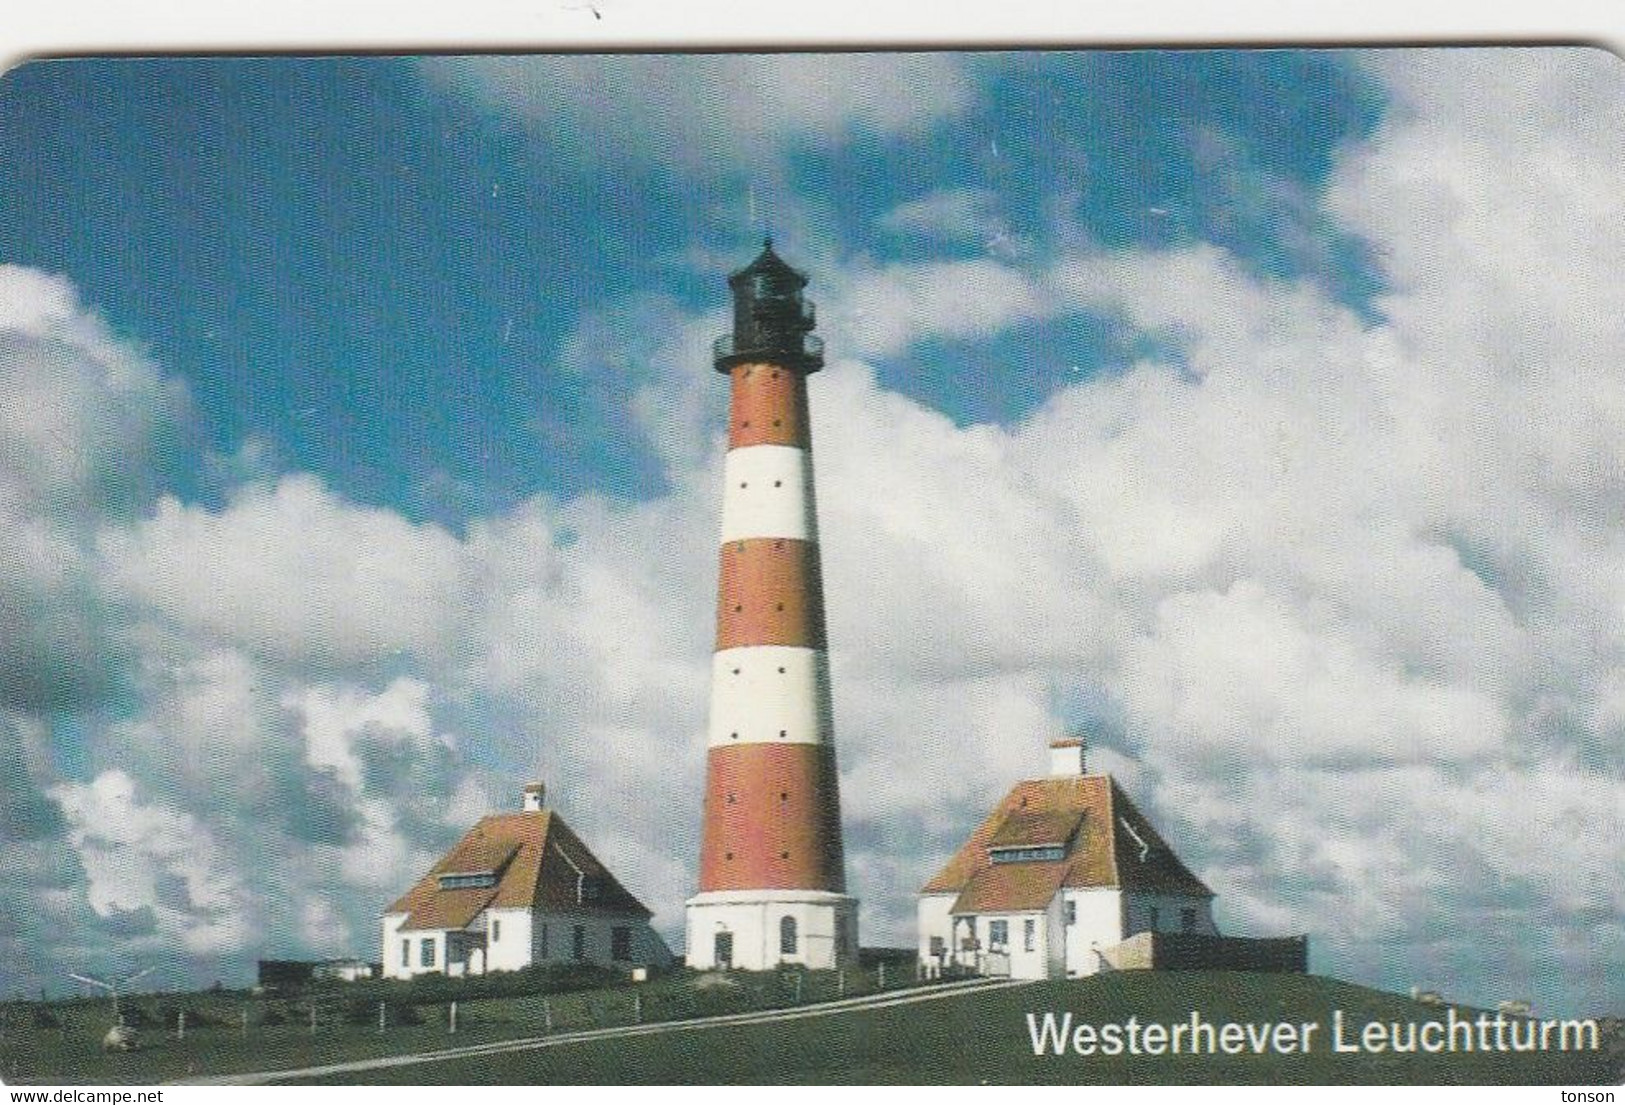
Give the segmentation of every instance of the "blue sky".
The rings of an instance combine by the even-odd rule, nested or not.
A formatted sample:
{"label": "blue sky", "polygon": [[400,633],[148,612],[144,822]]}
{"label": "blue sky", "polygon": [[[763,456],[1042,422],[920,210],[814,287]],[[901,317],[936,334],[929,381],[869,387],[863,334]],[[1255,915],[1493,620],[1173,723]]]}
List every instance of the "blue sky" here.
{"label": "blue sky", "polygon": [[1532,996],[1544,1011],[1621,1009],[1625,900],[1606,842],[1624,838],[1625,663],[1621,405],[1624,100],[1618,62],[1593,50],[115,59],[27,64],[0,79],[0,522],[14,540],[0,564],[0,891],[30,906],[0,917],[0,993],[157,958],[170,985],[245,980],[255,956],[373,955],[377,913],[455,837],[537,775],[582,836],[677,934],[697,852],[725,394],[708,349],[725,324],[725,275],[754,256],[764,232],[809,276],[830,363],[810,384],[848,859],[866,943],[912,939],[912,894],[1014,780],[1042,772],[1047,740],[1076,729],[1213,889],[1227,931],[1311,933],[1315,969],[1396,990],[1421,982],[1478,1002]]}
{"label": "blue sky", "polygon": [[[0,255],[70,277],[86,303],[188,383],[200,413],[166,477],[187,498],[218,494],[190,461],[199,449],[233,455],[252,437],[269,445],[276,464],[317,473],[349,497],[452,523],[533,494],[644,497],[662,489],[660,465],[621,422],[622,380],[560,370],[561,349],[582,316],[636,297],[665,297],[686,311],[715,307],[723,275],[673,260],[696,248],[722,259],[747,257],[781,201],[813,209],[838,254],[901,262],[983,252],[987,242],[945,243],[880,225],[886,212],[937,190],[988,190],[987,214],[1036,255],[1056,252],[1057,222],[1108,247],[1215,241],[1264,273],[1322,279],[1349,303],[1365,304],[1377,285],[1355,242],[1314,221],[1297,200],[1322,184],[1338,144],[1367,132],[1380,114],[1382,92],[1343,57],[1306,52],[980,55],[969,66],[978,96],[964,111],[903,136],[856,133],[838,142],[794,144],[753,205],[755,164],[716,157],[700,168],[637,158],[606,166],[581,156],[578,136],[518,128],[427,83],[413,59],[131,59],[33,64],[9,73],[0,103],[0,194],[7,196]],[[881,360],[882,381],[963,423],[1020,419],[1068,380],[1025,364],[1022,350],[1041,344],[1085,374],[1125,363],[1141,340],[1106,318],[1072,318]]]}

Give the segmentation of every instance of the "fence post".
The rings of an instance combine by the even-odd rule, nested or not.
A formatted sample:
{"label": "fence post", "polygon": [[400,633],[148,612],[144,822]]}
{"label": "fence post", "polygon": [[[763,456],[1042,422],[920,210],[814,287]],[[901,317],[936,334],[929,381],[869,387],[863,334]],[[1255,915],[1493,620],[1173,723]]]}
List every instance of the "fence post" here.
{"label": "fence post", "polygon": [[184,1040],[185,1034],[185,1021],[186,1013],[184,1009],[180,1009],[177,1014],[176,1040]]}
{"label": "fence post", "polygon": [[553,1021],[551,1007],[549,999],[544,999],[544,1032],[551,1033],[553,1029]]}
{"label": "fence post", "polygon": [[878,989],[884,989],[886,984],[885,980],[886,970],[885,962],[881,961],[878,966]]}
{"label": "fence post", "polygon": [[241,1009],[241,1020],[242,1034],[246,1037],[248,1033],[249,1019],[249,1012],[246,1006]]}
{"label": "fence post", "polygon": [[317,1009],[314,1001],[310,1007],[310,1033],[315,1036],[317,1029]]}
{"label": "fence post", "polygon": [[454,1035],[457,1030],[457,1001],[452,999],[449,1009],[449,1032]]}
{"label": "fence post", "polygon": [[838,997],[844,998],[845,990],[845,977],[844,968],[837,971],[838,991]]}
{"label": "fence post", "polygon": [[384,1001],[379,1001],[378,1024],[378,1033],[381,1034],[385,1031],[386,1006]]}
{"label": "fence post", "polygon": [[641,992],[634,992],[634,1023],[641,1024],[642,1018],[642,1011]]}
{"label": "fence post", "polygon": [[802,991],[802,977],[800,972],[797,972],[794,977],[795,982],[794,991],[794,1000],[795,1004],[800,1004]]}

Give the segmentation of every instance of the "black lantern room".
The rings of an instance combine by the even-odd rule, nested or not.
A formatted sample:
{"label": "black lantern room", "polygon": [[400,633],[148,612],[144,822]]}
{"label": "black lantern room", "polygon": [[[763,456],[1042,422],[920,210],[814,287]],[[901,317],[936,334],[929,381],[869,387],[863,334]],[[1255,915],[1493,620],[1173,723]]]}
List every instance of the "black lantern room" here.
{"label": "black lantern room", "polygon": [[716,369],[726,373],[740,363],[764,361],[810,373],[823,366],[823,341],[811,333],[816,323],[815,305],[802,297],[807,278],[776,255],[768,238],[759,257],[729,278],[734,308],[733,332],[719,338],[715,344]]}

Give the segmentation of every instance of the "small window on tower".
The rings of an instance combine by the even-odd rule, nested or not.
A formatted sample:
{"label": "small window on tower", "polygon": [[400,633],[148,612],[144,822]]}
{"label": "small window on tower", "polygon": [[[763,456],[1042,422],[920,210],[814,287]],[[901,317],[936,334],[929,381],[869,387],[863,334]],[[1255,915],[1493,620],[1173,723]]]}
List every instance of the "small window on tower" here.
{"label": "small window on tower", "polygon": [[797,951],[798,939],[796,918],[789,916],[785,916],[781,919],[780,932],[780,951],[782,955],[794,955]]}

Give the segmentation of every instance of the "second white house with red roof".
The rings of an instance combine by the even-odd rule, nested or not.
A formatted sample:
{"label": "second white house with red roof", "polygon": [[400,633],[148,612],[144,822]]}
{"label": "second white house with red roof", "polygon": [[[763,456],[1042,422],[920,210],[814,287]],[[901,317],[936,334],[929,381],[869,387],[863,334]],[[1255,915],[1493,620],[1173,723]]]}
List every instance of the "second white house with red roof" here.
{"label": "second white house with red roof", "polygon": [[[962,970],[1024,978],[1077,977],[1128,964],[1124,944],[1137,934],[1171,933],[1196,938],[1218,936],[1212,913],[1213,892],[1184,864],[1109,775],[1086,773],[1084,741],[1065,740],[1052,743],[1050,776],[1018,782],[935,877],[922,888],[918,902],[919,957],[927,972]],[[1147,949],[1133,965],[1153,966]]]}

